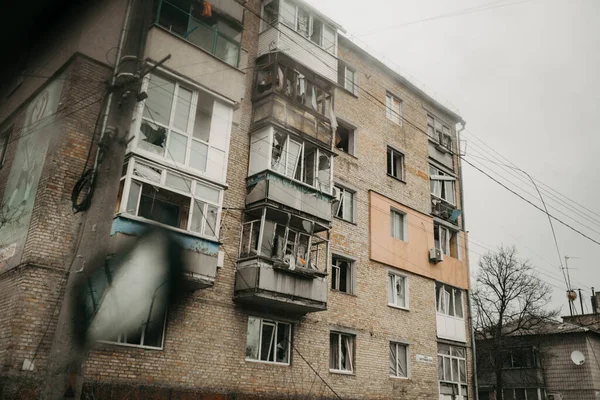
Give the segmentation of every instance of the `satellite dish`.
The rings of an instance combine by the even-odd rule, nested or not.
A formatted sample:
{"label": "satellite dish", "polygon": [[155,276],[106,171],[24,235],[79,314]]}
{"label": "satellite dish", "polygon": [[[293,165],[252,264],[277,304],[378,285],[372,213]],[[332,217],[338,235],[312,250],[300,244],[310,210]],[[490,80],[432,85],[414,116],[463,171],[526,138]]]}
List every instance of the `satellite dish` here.
{"label": "satellite dish", "polygon": [[576,365],[580,365],[584,364],[585,360],[585,357],[583,353],[577,350],[576,350],[571,353],[571,358],[572,362]]}

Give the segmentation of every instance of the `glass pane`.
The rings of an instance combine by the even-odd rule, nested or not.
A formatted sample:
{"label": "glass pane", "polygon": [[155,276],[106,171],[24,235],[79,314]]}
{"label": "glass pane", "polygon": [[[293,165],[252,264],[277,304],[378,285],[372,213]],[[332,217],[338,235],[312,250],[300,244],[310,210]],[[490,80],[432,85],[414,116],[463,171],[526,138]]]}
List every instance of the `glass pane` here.
{"label": "glass pane", "polygon": [[133,174],[140,177],[145,179],[156,183],[160,183],[161,179],[161,170],[157,168],[152,167],[148,165],[143,164],[136,161],[135,164]]}
{"label": "glass pane", "polygon": [[265,221],[264,224],[262,241],[261,250],[261,255],[264,256],[269,257],[272,255],[273,251],[274,240],[274,236],[276,225],[273,221]]}
{"label": "glass pane", "polygon": [[208,142],[209,140],[212,115],[214,101],[212,97],[202,92],[198,92],[198,98],[195,119],[194,124],[193,135],[194,137],[203,141]]}
{"label": "glass pane", "polygon": [[457,382],[459,381],[459,374],[458,365],[458,361],[457,359],[453,359],[451,360],[452,364],[452,381]]}
{"label": "glass pane", "polygon": [[[150,318],[147,323],[146,327],[146,331],[144,337],[144,345],[154,347],[161,347],[162,345],[165,317],[165,312],[166,310],[159,307],[154,307],[154,309],[150,309]],[[159,290],[159,291],[163,297],[166,295],[165,290]],[[156,301],[154,304],[158,304],[165,303]]]}
{"label": "glass pane", "polygon": [[454,185],[454,181],[445,181],[444,183],[446,196],[445,200],[452,204],[455,204]]}
{"label": "glass pane", "polygon": [[390,360],[389,371],[390,375],[395,376],[397,375],[397,359],[396,354],[397,356],[396,347],[397,345],[394,343],[390,343],[389,347],[390,353]]}
{"label": "glass pane", "polygon": [[260,355],[260,359],[264,361],[274,361],[274,354],[275,326],[268,323],[263,322],[262,329],[261,348]]}
{"label": "glass pane", "polygon": [[148,97],[145,102],[143,116],[160,124],[168,126],[170,117],[175,86],[174,83],[166,80],[156,75],[150,75],[150,77],[147,91]]}
{"label": "glass pane", "polygon": [[335,53],[335,31],[331,28],[329,26],[325,25],[323,31],[322,47],[326,49],[328,51],[333,54]]}
{"label": "glass pane", "polygon": [[277,332],[276,355],[276,362],[289,363],[290,333],[290,325],[283,323],[279,323],[277,327]]}
{"label": "glass pane", "polygon": [[195,192],[196,196],[214,203],[219,203],[220,190],[203,184],[199,182],[196,183],[196,188]]}
{"label": "glass pane", "polygon": [[335,333],[331,333],[330,336],[330,369],[338,370],[340,369],[339,360],[339,338],[340,340],[339,334]]}
{"label": "glass pane", "polygon": [[260,319],[252,317],[249,317],[248,320],[247,341],[246,350],[246,358],[258,360],[259,343],[260,329]]}
{"label": "glass pane", "polygon": [[165,189],[161,189],[148,185],[143,185],[139,208],[138,215],[148,219],[171,226],[183,229],[187,229],[188,218],[191,198]]}
{"label": "glass pane", "polygon": [[439,380],[443,380],[444,378],[444,368],[443,357],[439,356],[438,357],[438,378]]}
{"label": "glass pane", "polygon": [[191,192],[191,180],[182,177],[178,175],[173,174],[169,172],[167,172],[165,183],[166,186],[172,188],[182,191],[187,192]]}
{"label": "glass pane", "polygon": [[204,49],[212,54],[213,52],[213,47],[216,33],[214,29],[190,17],[188,31],[186,34],[188,40],[193,43]]}
{"label": "glass pane", "polygon": [[301,148],[301,144],[292,140],[288,140],[287,159],[286,175],[289,177],[294,177],[296,174],[296,170],[298,166],[300,155]]}
{"label": "glass pane", "polygon": [[399,344],[397,345],[398,353],[398,376],[407,377],[407,350],[406,346]]}
{"label": "glass pane", "polygon": [[[318,175],[317,177],[320,190],[329,193],[331,189],[331,160],[330,156],[323,154],[319,154],[318,171]],[[347,205],[347,207],[352,207],[352,205]]]}
{"label": "glass pane", "polygon": [[463,318],[462,297],[462,291],[458,289],[455,289],[454,297],[455,303],[455,313],[457,317],[462,318]]}
{"label": "glass pane", "polygon": [[353,193],[348,191],[344,191],[343,195],[344,197],[344,204],[345,206],[343,212],[343,219],[347,220],[348,221],[353,221]]}
{"label": "glass pane", "polygon": [[296,7],[295,4],[285,0],[281,0],[280,13],[281,11],[280,19],[282,23],[295,30]]}
{"label": "glass pane", "polygon": [[450,355],[450,346],[445,344],[438,344],[438,354]]}
{"label": "glass pane", "polygon": [[452,349],[452,355],[457,357],[464,358],[465,358],[465,348],[461,347],[457,347],[453,346]]}
{"label": "glass pane", "polygon": [[348,270],[349,272],[349,267],[347,262],[340,262],[339,267],[340,265],[339,276],[339,290],[345,292],[349,292],[349,288],[350,284],[349,275]]}
{"label": "glass pane", "polygon": [[283,150],[285,146],[285,143],[287,136],[279,132],[275,132],[273,138],[273,143],[271,164],[271,168],[275,171],[283,173],[285,156],[284,158],[283,154]]}
{"label": "glass pane", "polygon": [[[193,203],[193,212],[190,230],[196,232],[201,233],[202,229],[202,222],[204,218],[204,209],[205,203],[201,201],[195,200]],[[242,244],[243,249],[245,249],[247,245],[247,240],[244,245],[244,241]]]}
{"label": "glass pane", "polygon": [[397,297],[396,304],[401,307],[405,307],[406,306],[405,285],[405,278],[400,276],[396,276],[396,291]]}
{"label": "glass pane", "polygon": [[132,180],[131,183],[128,200],[127,203],[126,212],[130,213],[134,215],[137,215],[138,200],[141,189],[141,184],[137,182]]}
{"label": "glass pane", "polygon": [[517,388],[519,389],[515,389],[515,400],[526,400],[525,393],[525,389],[521,388]]}
{"label": "glass pane", "polygon": [[206,171],[207,159],[208,147],[206,144],[193,140],[192,139],[190,159],[189,165],[193,168],[202,171]]}
{"label": "glass pane", "polygon": [[167,157],[172,160],[179,163],[184,164],[185,160],[187,144],[187,137],[171,131],[170,134]]}
{"label": "glass pane", "polygon": [[388,297],[388,303],[390,304],[394,304],[395,298],[395,276],[393,275],[389,275],[388,282],[389,280]]}
{"label": "glass pane", "polygon": [[273,254],[272,256],[278,259],[282,259],[284,255],[285,235],[285,230],[286,230],[285,226],[278,224],[276,227],[274,240],[273,247]]}
{"label": "glass pane", "polygon": [[238,66],[239,50],[240,48],[238,44],[227,39],[218,34],[217,39],[215,52],[215,56],[221,59],[231,66],[236,67]]}
{"label": "glass pane", "polygon": [[184,88],[180,87],[178,93],[178,97],[176,101],[176,106],[173,124],[174,124],[174,127],[183,131],[187,131],[190,113],[190,109],[192,97],[192,92]]}
{"label": "glass pane", "polygon": [[451,381],[451,363],[450,358],[444,358],[444,380],[449,381]]}
{"label": "glass pane", "polygon": [[527,388],[526,391],[527,400],[537,400],[539,399],[538,394],[538,389],[536,388]]}
{"label": "glass pane", "polygon": [[142,149],[161,156],[165,156],[165,149],[167,130],[160,126],[145,120],[142,120],[140,128],[140,135],[138,141],[138,146]]}
{"label": "glass pane", "polygon": [[216,237],[217,235],[216,229],[216,225],[218,213],[218,207],[212,205],[208,205],[206,219],[207,219],[207,223],[205,229],[204,234]]}
{"label": "glass pane", "polygon": [[466,383],[466,361],[464,360],[459,360],[460,374],[460,382],[462,383]]}

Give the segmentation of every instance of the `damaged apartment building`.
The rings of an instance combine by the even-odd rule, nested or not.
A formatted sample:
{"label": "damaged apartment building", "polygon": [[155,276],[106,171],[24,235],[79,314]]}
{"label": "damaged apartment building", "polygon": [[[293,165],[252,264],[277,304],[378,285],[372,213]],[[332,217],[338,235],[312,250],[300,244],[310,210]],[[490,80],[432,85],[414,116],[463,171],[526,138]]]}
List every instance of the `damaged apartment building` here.
{"label": "damaged apartment building", "polygon": [[[458,134],[463,119],[347,38],[342,27],[303,0],[110,0],[79,4],[52,27],[53,34],[32,51],[22,70],[2,86],[0,105],[0,191],[2,211],[0,239],[0,398],[45,398],[65,390],[53,378],[69,321],[65,298],[70,280],[98,257],[110,257],[154,225],[166,228],[185,250],[185,302],[172,308],[152,309],[139,324],[139,330],[101,339],[80,362],[69,389],[79,398],[215,398],[474,399],[468,266]],[[82,196],[80,188],[89,184],[95,189]]]}

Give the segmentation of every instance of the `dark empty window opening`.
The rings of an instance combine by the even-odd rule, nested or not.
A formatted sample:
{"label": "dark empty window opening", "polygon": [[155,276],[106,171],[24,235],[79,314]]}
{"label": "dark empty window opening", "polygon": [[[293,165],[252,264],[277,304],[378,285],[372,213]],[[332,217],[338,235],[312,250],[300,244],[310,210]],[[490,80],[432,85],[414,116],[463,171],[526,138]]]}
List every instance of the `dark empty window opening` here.
{"label": "dark empty window opening", "polygon": [[387,174],[393,177],[398,179],[403,180],[404,178],[403,170],[404,158],[403,154],[393,149],[388,147],[387,152]]}
{"label": "dark empty window opening", "polygon": [[355,155],[355,130],[347,125],[341,124],[337,127],[336,138],[336,148],[339,150],[352,155]]}
{"label": "dark empty window opening", "polygon": [[334,256],[332,259],[332,280],[331,287],[332,289],[347,293],[352,293],[352,262],[344,258]]}

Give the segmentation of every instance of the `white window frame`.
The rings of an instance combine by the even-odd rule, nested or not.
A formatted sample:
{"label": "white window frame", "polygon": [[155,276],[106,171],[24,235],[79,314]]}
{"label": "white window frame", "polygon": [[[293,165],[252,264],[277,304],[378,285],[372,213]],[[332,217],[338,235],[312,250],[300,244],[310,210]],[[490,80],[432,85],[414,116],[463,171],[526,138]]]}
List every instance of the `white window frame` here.
{"label": "white window frame", "polygon": [[[355,68],[350,66],[346,63],[344,61],[338,60],[338,84],[347,91],[355,96],[358,96],[358,70]],[[347,78],[349,73],[351,73],[351,79]]]}
{"label": "white window frame", "polygon": [[335,148],[339,151],[356,157],[358,152],[357,149],[357,128],[345,122],[338,119],[338,131],[341,126],[349,132],[348,137],[348,150],[347,152],[337,147]]}
{"label": "white window frame", "polygon": [[[438,363],[438,388],[441,394],[441,383],[456,385],[458,388],[458,398],[462,398],[461,396],[468,395],[469,378],[468,373],[468,366],[466,361],[467,351],[466,347],[460,346],[449,345],[438,343],[437,361]],[[450,368],[450,380],[440,379],[439,375],[440,361],[440,357],[442,360],[442,377],[445,378],[446,362],[443,360],[449,360]],[[465,368],[465,380],[463,383],[460,379],[460,369],[461,363]],[[449,347],[450,354],[442,354],[439,350],[440,345]],[[454,348],[461,348],[464,352],[465,357],[454,355]],[[455,377],[453,365],[456,360],[457,372],[458,376]],[[463,393],[463,386],[467,386],[467,393]]]}
{"label": "white window frame", "polygon": [[[287,133],[281,131],[273,130],[271,137],[268,158],[268,169],[275,172],[303,185],[315,188],[320,191],[327,193],[331,193],[333,186],[333,156],[324,152],[317,147],[315,149],[315,160],[313,173],[314,179],[314,185],[304,182],[304,164],[305,142]],[[274,168],[272,157],[272,150],[274,141],[274,137],[277,132],[285,136],[284,144],[281,150],[281,158],[278,164],[282,165],[283,172]],[[299,143],[300,147],[296,168],[300,168],[300,179],[296,179],[295,170],[288,174],[289,142]],[[326,156],[329,160],[329,169],[328,182],[322,182],[319,178],[319,160],[321,156]]]}
{"label": "white window frame", "polygon": [[[338,206],[336,210],[335,217],[351,223],[356,223],[356,211],[357,201],[356,197],[357,195],[356,191],[351,190],[339,185],[335,184],[334,186],[340,193],[340,200]],[[347,204],[348,200],[351,202],[351,210],[350,215],[346,214],[347,207],[344,205]],[[342,216],[338,215],[341,209],[342,213]]]}
{"label": "white window frame", "polygon": [[[430,164],[430,180],[431,182],[435,181],[439,183],[440,187],[440,193],[438,194],[433,190],[433,186],[434,185],[430,184],[430,194],[434,197],[445,202],[454,206],[456,206],[456,178],[449,174],[443,171],[434,165]],[[452,200],[448,198],[448,193],[451,189],[453,199]],[[443,193],[441,192],[443,187]]]}
{"label": "white window frame", "polygon": [[451,131],[448,125],[439,118],[429,113],[428,112],[427,117],[428,118],[427,125],[428,136],[434,141],[442,146],[451,152],[453,151],[452,138]]}
{"label": "white window frame", "polygon": [[[215,138],[213,138],[212,125],[213,119],[220,118],[213,112],[217,98],[209,92],[196,89],[193,85],[181,82],[169,74],[162,73],[149,74],[145,77],[142,83],[141,91],[147,93],[150,82],[150,75],[154,75],[173,84],[174,88],[169,120],[168,124],[157,122],[152,114],[154,110],[149,109],[149,118],[144,115],[147,99],[139,103],[137,111],[134,116],[133,130],[134,136],[132,147],[137,152],[157,162],[163,162],[198,175],[205,176],[212,175],[208,172],[216,167],[211,164],[211,150],[223,153],[223,168],[227,168],[229,133],[228,135],[225,150],[215,145]],[[164,156],[142,148],[140,144],[143,140],[141,130],[141,126],[143,121],[156,125],[166,130],[166,138],[164,150]],[[210,111],[211,121],[208,142],[193,136],[199,95],[212,97],[212,107]],[[174,121],[177,104],[187,101],[178,96],[181,88],[192,92],[191,102],[189,111],[187,131],[182,130],[174,126]],[[174,160],[168,148],[172,139],[171,131],[187,137],[186,150],[183,163]],[[206,155],[206,165],[204,170],[192,167],[190,162],[193,155],[197,157],[201,154],[193,151],[192,146],[193,141],[207,146]]]}
{"label": "white window frame", "polygon": [[[258,341],[258,359],[250,358],[246,355],[245,359],[246,361],[280,365],[291,365],[291,350],[292,332],[293,334],[292,327],[293,327],[291,323],[261,318],[262,317],[249,316],[248,321],[247,330],[250,324],[250,320],[253,319],[260,321]],[[274,342],[273,347],[276,352],[277,343],[276,343],[279,327],[283,325],[287,326],[289,330],[287,348],[287,362],[283,362],[263,360],[260,358],[262,350],[262,344],[263,326],[265,325],[274,326],[273,335]],[[277,360],[277,356],[275,353],[274,359]],[[245,344],[248,345],[247,341],[248,337]]]}
{"label": "white window frame", "polygon": [[[394,208],[390,208],[390,227],[391,231],[390,232],[392,237],[396,239],[401,241],[408,242],[408,214],[402,211],[398,210]],[[396,222],[395,215],[400,215],[402,219],[402,226],[400,230],[402,233],[402,237],[396,237]]]}
{"label": "white window frame", "polygon": [[[390,373],[390,377],[404,379],[410,379],[410,369],[411,371],[410,362],[410,345],[406,343],[394,341],[390,341],[390,352],[395,351],[396,366],[395,367],[395,374]],[[399,374],[399,366],[398,347],[403,347],[406,349],[405,354],[406,368],[405,375]],[[389,353],[390,361],[391,365],[391,359],[392,355]],[[393,350],[391,349],[393,345]]]}
{"label": "white window frame", "polygon": [[[308,10],[289,0],[279,0],[279,10],[278,17],[280,23],[291,29],[307,40],[331,54],[337,55],[337,29],[328,24],[326,21],[316,16]],[[294,8],[293,27],[283,22],[283,20],[280,16],[284,3],[288,3]],[[306,36],[300,32],[299,25],[299,18],[300,10],[309,15],[308,25],[309,23],[307,34]],[[312,36],[314,28],[314,19],[318,19],[322,24],[321,34],[319,38],[319,43],[317,43],[312,40]],[[333,33],[334,41],[330,47],[323,43],[324,39],[324,31],[327,29]],[[261,14],[264,18],[264,6],[270,3],[270,1],[264,3]],[[263,19],[261,23],[263,27],[262,31],[269,28],[264,27],[266,24]]]}
{"label": "white window frame", "polygon": [[[449,257],[451,253],[450,248],[450,240],[451,236],[454,231],[452,231],[448,228],[440,224],[441,225],[434,225],[434,229],[438,230],[439,245],[435,247],[442,251],[443,254]],[[445,238],[444,243],[442,243],[442,232],[445,232]]]}
{"label": "white window frame", "polygon": [[[395,170],[395,155],[398,155],[400,159],[400,176],[396,176],[388,171],[387,170],[387,175],[399,180],[404,181],[405,169],[404,167],[405,163],[405,154],[397,150],[390,146],[387,146],[386,157],[386,162],[389,153],[391,157],[391,168],[392,172]],[[387,167],[387,161],[386,163],[386,169]]]}
{"label": "white window frame", "polygon": [[[332,286],[331,289],[335,291],[341,292],[352,295],[355,294],[355,276],[356,261],[340,255],[334,254],[332,256],[332,262],[331,266],[332,270]],[[344,262],[347,264],[346,281],[346,290],[340,290],[340,272],[341,268],[339,265],[340,262]],[[334,270],[336,270],[336,274],[333,273]]]}
{"label": "white window frame", "polygon": [[[388,306],[405,310],[409,310],[410,305],[409,304],[409,284],[407,275],[392,271],[389,271],[387,275],[387,284],[388,302]],[[404,288],[404,300],[405,304],[404,306],[397,304],[398,292],[397,288],[398,284],[398,279],[402,279],[403,284]],[[394,300],[390,303],[390,298]]]}
{"label": "white window frame", "polygon": [[[332,368],[331,364],[329,367],[329,371],[333,373],[350,374],[354,374],[355,360],[355,345],[356,335],[344,332],[336,331],[330,331],[330,339],[332,335],[337,335],[338,354],[338,358],[337,362],[340,367],[339,369]],[[349,352],[350,369],[344,369],[342,365],[342,346],[345,338],[349,338],[349,343],[350,347],[347,351],[347,355]],[[331,338],[330,341],[330,348],[329,350],[331,354]]]}
{"label": "white window frame", "polygon": [[[223,189],[204,181],[183,174],[160,165],[145,161],[141,162],[135,157],[131,157],[128,161],[126,174],[120,179],[124,182],[120,205],[118,212],[120,213],[132,215],[149,223],[159,225],[171,230],[178,231],[213,240],[218,239],[222,207],[223,193]],[[142,189],[140,189],[136,205],[136,209],[134,214],[127,212],[127,205],[131,188],[132,180],[144,185],[148,185],[185,196],[190,198],[190,207],[186,229],[166,225],[143,217],[138,215]],[[204,204],[202,212],[205,217],[209,206],[213,206],[217,208],[217,216],[213,236],[212,231],[207,225],[207,220],[204,216],[201,227],[201,232],[192,231],[191,227],[194,210],[194,202],[198,201]],[[161,170],[159,182],[134,174],[135,166],[139,164]],[[167,173],[191,181],[190,190],[186,191],[180,190],[166,185]],[[208,187],[210,189],[219,191],[219,198],[218,202],[196,195],[196,190],[199,185]]]}
{"label": "white window frame", "polygon": [[[151,346],[143,344],[145,337],[146,330],[142,328],[142,334],[140,338],[140,344],[127,343],[127,333],[118,334],[116,341],[108,340],[100,340],[99,342],[116,345],[128,347],[142,348],[146,349],[157,350],[163,350],[164,346],[168,312],[168,308],[165,312],[163,323],[163,328],[161,336],[161,342],[160,346]],[[147,321],[141,324],[146,326]]]}
{"label": "white window frame", "polygon": [[[460,320],[464,320],[465,310],[463,303],[463,299],[465,295],[463,290],[440,282],[436,282],[435,292],[436,306],[436,313],[443,316],[453,318]],[[460,303],[462,316],[458,316],[456,310],[456,293],[457,291],[461,293]],[[453,314],[450,314],[450,304],[452,304]]]}
{"label": "white window frame", "polygon": [[[402,126],[402,100],[398,97],[389,92],[386,92],[386,117],[393,122],[401,126]],[[397,102],[397,108],[395,104],[396,104]]]}

